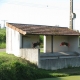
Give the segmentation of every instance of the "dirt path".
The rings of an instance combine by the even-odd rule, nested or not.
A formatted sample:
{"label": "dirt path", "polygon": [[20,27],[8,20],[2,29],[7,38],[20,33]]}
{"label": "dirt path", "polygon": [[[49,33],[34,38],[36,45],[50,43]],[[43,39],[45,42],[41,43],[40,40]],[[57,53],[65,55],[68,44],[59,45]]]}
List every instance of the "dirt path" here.
{"label": "dirt path", "polygon": [[0,52],[6,52],[6,49],[0,49]]}

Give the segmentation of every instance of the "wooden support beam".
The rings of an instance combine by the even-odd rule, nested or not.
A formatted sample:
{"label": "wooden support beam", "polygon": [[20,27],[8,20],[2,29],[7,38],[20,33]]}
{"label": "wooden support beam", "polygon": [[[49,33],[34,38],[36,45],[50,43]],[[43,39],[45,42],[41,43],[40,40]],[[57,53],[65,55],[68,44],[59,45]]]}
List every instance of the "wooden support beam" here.
{"label": "wooden support beam", "polygon": [[51,53],[53,53],[53,35],[51,35]]}

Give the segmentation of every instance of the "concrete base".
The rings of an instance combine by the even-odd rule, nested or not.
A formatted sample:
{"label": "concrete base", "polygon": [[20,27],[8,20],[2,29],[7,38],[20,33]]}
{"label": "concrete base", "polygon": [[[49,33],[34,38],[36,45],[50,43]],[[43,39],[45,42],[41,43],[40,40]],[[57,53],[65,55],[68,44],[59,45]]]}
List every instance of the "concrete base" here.
{"label": "concrete base", "polygon": [[64,68],[73,67],[79,67],[80,65],[80,55],[78,53],[74,52],[53,52],[55,53],[50,53],[40,54],[39,66],[38,67],[40,68],[50,70],[48,69],[52,70],[55,70]]}

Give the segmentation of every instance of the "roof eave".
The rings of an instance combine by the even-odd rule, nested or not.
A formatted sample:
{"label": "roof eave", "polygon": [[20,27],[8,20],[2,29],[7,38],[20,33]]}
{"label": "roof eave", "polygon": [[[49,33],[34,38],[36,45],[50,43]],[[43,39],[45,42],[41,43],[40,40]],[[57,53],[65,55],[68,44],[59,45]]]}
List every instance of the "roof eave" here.
{"label": "roof eave", "polygon": [[26,35],[26,31],[20,30],[22,29],[16,28],[16,27],[11,25],[7,23],[6,22],[6,26],[12,28],[14,30],[15,30],[24,35]]}
{"label": "roof eave", "polygon": [[26,33],[30,35],[30,34],[35,35],[48,35],[59,36],[80,36],[80,34],[49,34],[37,33],[39,34],[33,33]]}

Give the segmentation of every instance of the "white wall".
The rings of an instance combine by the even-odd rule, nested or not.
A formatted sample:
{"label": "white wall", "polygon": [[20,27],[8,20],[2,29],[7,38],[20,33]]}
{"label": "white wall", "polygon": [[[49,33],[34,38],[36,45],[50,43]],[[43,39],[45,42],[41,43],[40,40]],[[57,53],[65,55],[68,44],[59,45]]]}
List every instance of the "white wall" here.
{"label": "white wall", "polygon": [[20,37],[21,34],[18,32],[14,30],[12,30],[12,35],[13,33],[12,38],[12,50],[13,48],[12,52],[14,55],[19,56],[20,43],[20,39],[21,35]]}
{"label": "white wall", "polygon": [[54,36],[53,39],[54,37],[53,42],[53,50],[54,52],[63,51],[68,51],[68,47],[66,46],[60,46],[61,42],[68,42],[68,36]]}
{"label": "white wall", "polygon": [[47,52],[51,52],[51,36],[47,36],[46,39],[46,46]]}
{"label": "white wall", "polygon": [[11,43],[11,37],[10,39],[11,33],[11,32],[10,28],[6,27],[6,53],[11,53],[11,48],[10,45],[11,47],[10,41]]}
{"label": "white wall", "polygon": [[[53,52],[65,51],[69,51],[76,52],[80,53],[80,47],[78,47],[78,36],[53,36]],[[51,36],[46,36],[46,52],[51,52]],[[71,45],[68,47],[64,45],[65,46],[60,46],[61,42],[67,42]]]}
{"label": "white wall", "polygon": [[23,48],[32,48],[32,43],[34,43],[38,41],[39,41],[39,35],[28,35],[24,37],[23,35]]}
{"label": "white wall", "polygon": [[[60,46],[61,42],[68,42],[68,36],[53,36],[53,52],[66,51],[68,51],[68,47],[66,46]],[[47,39],[46,43],[47,47],[45,48],[47,48],[47,52],[51,52],[51,36],[47,36],[46,41]]]}
{"label": "white wall", "polygon": [[69,39],[70,46],[69,51],[74,51],[80,53],[80,47],[78,47],[78,36],[70,36]]}
{"label": "white wall", "polygon": [[40,53],[39,55],[40,50],[35,48],[34,49],[32,48],[27,48],[25,49],[21,48],[20,51],[20,57],[25,59],[37,65],[39,64],[39,57]]}
{"label": "white wall", "polygon": [[21,34],[18,32],[8,27],[6,27],[6,53],[13,54],[17,56],[19,55],[20,43]]}
{"label": "white wall", "polygon": [[[25,36],[23,36],[18,32],[8,27],[6,27],[6,53],[11,54],[15,54],[13,55],[19,56],[20,54],[20,50],[19,49],[23,47],[24,48],[32,48],[32,43],[39,41],[39,36],[37,35],[28,35],[24,37]],[[22,41],[23,41],[23,42],[22,43]]]}

